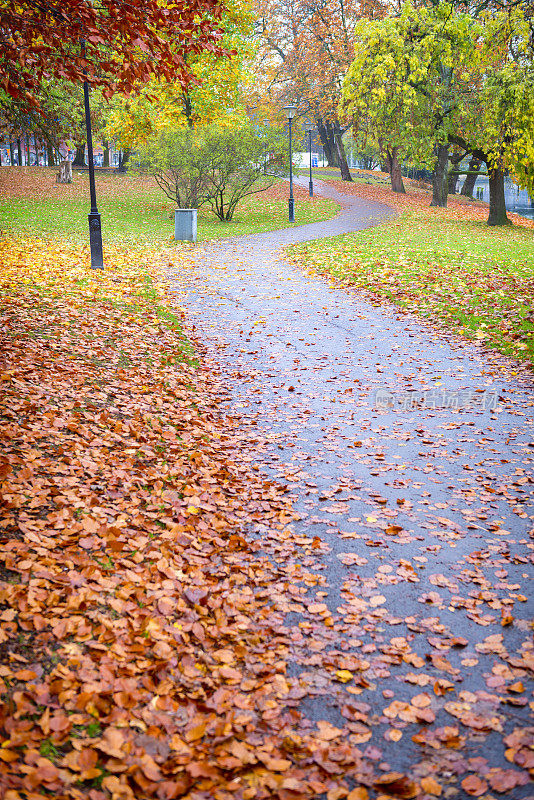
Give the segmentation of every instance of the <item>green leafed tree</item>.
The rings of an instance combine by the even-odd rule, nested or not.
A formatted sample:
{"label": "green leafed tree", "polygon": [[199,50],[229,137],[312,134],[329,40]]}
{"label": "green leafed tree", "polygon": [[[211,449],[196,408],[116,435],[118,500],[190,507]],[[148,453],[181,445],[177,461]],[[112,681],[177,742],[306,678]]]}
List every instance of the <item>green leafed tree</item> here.
{"label": "green leafed tree", "polygon": [[206,203],[221,221],[231,222],[238,204],[244,197],[264,191],[287,172],[287,140],[280,130],[269,126],[257,127],[250,124],[243,124],[232,128],[218,125],[174,128],[161,131],[150,138],[139,150],[139,167],[142,172],[152,175],[164,193],[181,208],[198,208]]}
{"label": "green leafed tree", "polygon": [[405,2],[399,15],[373,21],[362,21],[357,28],[356,56],[345,78],[343,90],[343,105],[345,113],[353,115],[356,132],[362,138],[374,136],[390,169],[393,191],[403,191],[398,160],[404,156],[435,169],[432,205],[445,205],[447,196],[447,173],[449,134],[458,130],[460,109],[472,92],[471,78],[480,26],[467,13],[453,13],[451,4],[441,3],[434,7],[417,7]]}
{"label": "green leafed tree", "polygon": [[485,15],[485,57],[490,63],[497,43],[503,55],[497,69],[489,70],[485,87],[484,107],[486,111],[484,122],[485,148],[496,163],[509,171],[520,185],[527,188],[534,197],[534,8],[530,3],[518,2],[510,7]]}
{"label": "green leafed tree", "polygon": [[356,56],[344,81],[343,100],[345,112],[354,115],[356,130],[363,136],[373,135],[381,145],[384,155],[408,156],[434,168],[433,205],[446,205],[448,156],[451,144],[486,163],[490,180],[490,225],[506,224],[508,220],[504,203],[504,172],[507,168],[526,186],[531,185],[534,134],[531,22],[521,2],[506,11],[482,11],[476,15],[459,10],[456,4],[439,2],[419,7],[405,2],[399,14],[382,20],[359,23]]}

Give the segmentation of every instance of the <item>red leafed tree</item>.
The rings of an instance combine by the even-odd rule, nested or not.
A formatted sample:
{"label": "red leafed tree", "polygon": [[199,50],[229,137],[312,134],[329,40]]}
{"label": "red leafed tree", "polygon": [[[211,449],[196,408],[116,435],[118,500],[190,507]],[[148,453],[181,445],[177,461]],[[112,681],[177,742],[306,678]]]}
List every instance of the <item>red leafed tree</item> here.
{"label": "red leafed tree", "polygon": [[[154,74],[186,84],[192,80],[186,62],[189,54],[207,50],[223,54],[219,24],[220,13],[224,7],[222,0],[92,0],[1,0],[0,5],[0,84],[13,99],[35,105],[37,91],[45,80],[56,78],[79,82],[86,80],[93,86],[100,86],[107,97],[116,91],[127,92],[136,84],[144,83]],[[85,57],[82,57],[80,43],[85,41]]]}

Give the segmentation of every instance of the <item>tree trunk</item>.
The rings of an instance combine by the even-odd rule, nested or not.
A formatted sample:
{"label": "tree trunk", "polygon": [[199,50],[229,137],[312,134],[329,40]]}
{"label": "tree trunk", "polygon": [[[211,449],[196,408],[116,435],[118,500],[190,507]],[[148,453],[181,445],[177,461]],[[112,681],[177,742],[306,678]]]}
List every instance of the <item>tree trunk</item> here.
{"label": "tree trunk", "polygon": [[118,173],[126,173],[126,168],[127,162],[131,154],[131,149],[128,148],[124,150],[120,150],[119,155],[119,160]]}
{"label": "tree trunk", "polygon": [[193,114],[193,109],[192,105],[191,98],[187,91],[182,93],[184,114],[186,118],[188,127],[194,127]]}
{"label": "tree trunk", "polygon": [[47,162],[48,166],[54,166],[55,164],[54,148],[53,147],[48,141],[46,145],[47,157]]}
{"label": "tree trunk", "polygon": [[487,224],[490,226],[500,226],[509,225],[512,223],[507,216],[506,211],[504,187],[504,174],[502,169],[492,169],[488,164],[490,206]]}
{"label": "tree trunk", "polygon": [[448,178],[448,194],[455,195],[457,192],[457,185],[459,176],[459,172],[454,168],[449,171]]}
{"label": "tree trunk", "polygon": [[450,162],[452,166],[449,172],[448,179],[448,194],[456,195],[457,191],[457,185],[460,173],[458,169],[458,164],[462,161],[465,156],[465,151],[455,151],[450,158]]}
{"label": "tree trunk", "polygon": [[103,158],[103,167],[109,167],[110,165],[110,150],[109,143],[107,140],[103,140],[102,143],[104,151]]}
{"label": "tree trunk", "polygon": [[447,170],[448,162],[449,144],[440,143],[436,147],[436,161],[433,178],[433,192],[432,196],[431,207],[447,207],[447,201],[448,177]]}
{"label": "tree trunk", "polygon": [[472,157],[470,161],[465,181],[460,192],[462,196],[472,197],[476,181],[479,175],[481,162],[477,157]]}
{"label": "tree trunk", "polygon": [[69,160],[65,160],[60,162],[59,167],[59,173],[57,174],[56,181],[58,183],[64,184],[68,184],[72,183],[72,164]]}
{"label": "tree trunk", "polygon": [[334,131],[334,136],[342,181],[352,182],[352,178],[348,164],[344,146],[342,139],[342,134],[339,122],[336,120],[333,127]]}
{"label": "tree trunk", "polygon": [[319,134],[327,162],[328,167],[339,167],[339,163],[337,149],[335,145],[334,137],[331,124],[327,120],[326,124],[322,119],[318,119],[317,124]]}
{"label": "tree trunk", "polygon": [[404,194],[406,193],[402,178],[401,167],[398,157],[398,147],[388,148],[385,153],[386,157],[387,172],[390,174],[390,183],[392,191],[396,193]]}
{"label": "tree trunk", "polygon": [[24,165],[22,163],[22,149],[21,142],[20,138],[17,138],[17,142],[18,158],[18,165],[20,166]]}
{"label": "tree trunk", "polygon": [[76,150],[75,157],[73,162],[73,166],[77,166],[81,167],[85,166],[85,143],[84,145],[76,146]]}
{"label": "tree trunk", "polygon": [[15,157],[15,150],[13,142],[10,139],[9,143],[10,155],[10,163],[12,167],[14,165]]}

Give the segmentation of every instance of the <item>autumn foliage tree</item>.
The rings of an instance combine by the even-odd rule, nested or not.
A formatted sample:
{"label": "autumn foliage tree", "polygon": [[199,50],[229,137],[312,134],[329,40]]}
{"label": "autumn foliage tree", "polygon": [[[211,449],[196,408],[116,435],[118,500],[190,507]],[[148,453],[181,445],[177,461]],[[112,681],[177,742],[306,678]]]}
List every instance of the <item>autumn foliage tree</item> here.
{"label": "autumn foliage tree", "polygon": [[[93,86],[101,87],[105,97],[109,97],[115,92],[129,92],[134,85],[144,83],[156,74],[185,85],[192,80],[187,60],[188,54],[203,52],[221,52],[219,19],[224,5],[221,0],[101,0],[93,3],[89,0],[5,0],[0,5],[0,84],[8,96],[34,106],[38,104],[38,95],[42,82],[53,78],[79,83],[85,79]],[[80,43],[85,41],[85,54],[81,52]]]}
{"label": "autumn foliage tree", "polygon": [[158,75],[152,77],[143,87],[127,96],[118,94],[113,97],[108,111],[106,133],[124,148],[137,148],[160,131],[186,125],[190,127],[215,123],[228,124],[241,124],[245,119],[243,95],[251,79],[248,67],[253,57],[254,47],[250,37],[253,23],[250,0],[227,0],[219,18],[219,26],[222,32],[221,49],[188,54],[187,65],[193,79],[186,86]]}
{"label": "autumn foliage tree", "polygon": [[389,149],[434,167],[433,205],[445,205],[447,196],[447,166],[451,144],[464,154],[471,154],[488,168],[490,195],[489,225],[508,224],[504,195],[504,172],[507,168],[524,186],[533,186],[532,165],[534,158],[534,70],[532,56],[532,20],[520,2],[506,11],[495,10],[477,13],[460,11],[455,3],[438,2],[420,6],[405,1],[400,11],[382,20],[362,22],[357,27],[358,44],[354,60],[345,78],[343,94],[344,109],[357,120],[359,134],[370,132]]}
{"label": "autumn foliage tree", "polygon": [[341,125],[338,112],[343,77],[354,58],[354,28],[362,17],[377,18],[383,15],[386,4],[380,0],[369,0],[363,3],[356,0],[259,0],[258,15],[258,35],[262,44],[261,55],[261,72],[268,77],[266,89],[276,102],[292,99],[297,101],[302,114],[315,120],[329,166],[339,166],[343,180],[351,180],[342,139],[345,128]]}
{"label": "autumn foliage tree", "polygon": [[362,21],[356,28],[357,42],[355,58],[345,78],[343,89],[343,102],[346,112],[353,117],[355,129],[360,136],[374,133],[390,169],[393,191],[403,192],[399,159],[408,156],[435,169],[432,205],[447,205],[447,167],[449,151],[449,134],[457,131],[462,122],[462,109],[471,102],[477,83],[477,44],[480,26],[466,13],[452,13],[450,3],[441,3],[433,7],[416,7],[410,2],[405,2],[399,15],[390,16],[380,21]]}

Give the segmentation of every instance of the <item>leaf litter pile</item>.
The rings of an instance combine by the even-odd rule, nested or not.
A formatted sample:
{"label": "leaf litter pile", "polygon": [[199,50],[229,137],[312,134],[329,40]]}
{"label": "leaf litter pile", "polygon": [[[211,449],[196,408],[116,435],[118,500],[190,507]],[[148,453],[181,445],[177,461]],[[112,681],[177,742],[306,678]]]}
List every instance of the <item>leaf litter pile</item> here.
{"label": "leaf litter pile", "polygon": [[[513,623],[513,603],[484,577],[480,564],[505,572],[499,551],[466,560],[466,575],[478,587],[465,600],[445,576],[434,575],[434,585],[479,619],[484,603],[501,615],[500,631],[489,634],[461,664],[481,663],[479,688],[463,691],[456,657],[468,644],[432,617],[406,620],[411,634],[384,637],[384,626],[402,622],[386,609],[380,585],[419,581],[411,561],[382,565],[361,592],[351,575],[368,560],[351,552],[338,557],[349,570],[336,616],[328,610],[320,559],[326,547],[318,536],[295,535],[291,524],[297,517],[283,485],[265,480],[252,462],[265,445],[251,427],[222,410],[227,391],[221,374],[183,334],[184,312],[172,304],[158,278],[162,256],[153,250],[132,255],[118,247],[107,250],[105,273],[90,273],[82,248],[22,239],[2,241],[3,390],[2,423],[5,445],[0,466],[3,508],[0,589],[1,707],[0,788],[4,800],[89,797],[93,800],[185,797],[191,800],[325,797],[329,800],[458,797],[523,797],[532,767],[532,730],[514,722],[514,711],[527,705],[525,682],[534,660],[528,641],[509,654],[502,635]],[[470,738],[481,744],[496,733],[503,738],[504,765],[461,755]],[[330,692],[344,722],[314,721],[305,713],[309,697]],[[382,752],[405,736],[415,747],[411,775],[393,770]],[[390,689],[380,690],[380,680],[395,672],[416,693],[398,700]],[[416,635],[427,637],[431,652],[423,659],[410,644]],[[327,499],[337,514],[346,488],[333,488]],[[385,535],[404,536],[390,519]],[[437,591],[422,602],[438,606],[442,598]],[[513,598],[520,604],[527,599],[516,591]]]}

